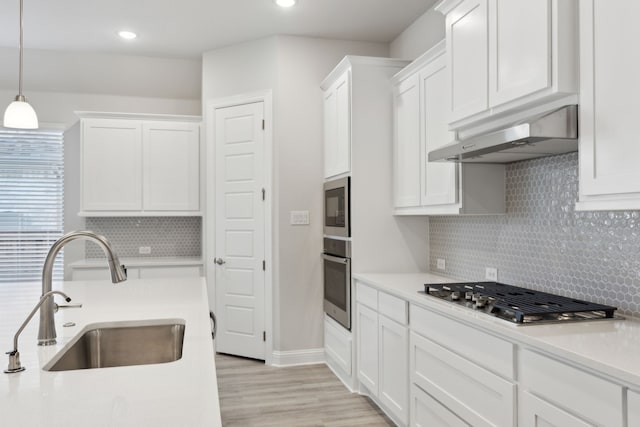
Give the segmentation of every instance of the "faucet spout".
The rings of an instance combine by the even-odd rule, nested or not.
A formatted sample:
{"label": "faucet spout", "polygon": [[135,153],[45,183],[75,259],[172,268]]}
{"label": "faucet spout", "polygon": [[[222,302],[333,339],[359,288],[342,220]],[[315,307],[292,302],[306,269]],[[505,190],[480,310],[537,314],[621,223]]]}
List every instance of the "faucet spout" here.
{"label": "faucet spout", "polygon": [[[113,283],[119,283],[125,281],[127,277],[125,268],[120,263],[108,240],[103,236],[90,231],[72,231],[63,236],[53,244],[48,253],[44,263],[42,278],[42,295],[44,295],[52,290],[52,278],[55,259],[60,250],[68,243],[74,240],[81,239],[85,239],[93,241],[101,247],[107,257]],[[42,306],[40,310],[40,320],[38,338],[38,345],[51,345],[56,343],[56,335],[54,319],[54,304],[52,300],[48,300]]]}

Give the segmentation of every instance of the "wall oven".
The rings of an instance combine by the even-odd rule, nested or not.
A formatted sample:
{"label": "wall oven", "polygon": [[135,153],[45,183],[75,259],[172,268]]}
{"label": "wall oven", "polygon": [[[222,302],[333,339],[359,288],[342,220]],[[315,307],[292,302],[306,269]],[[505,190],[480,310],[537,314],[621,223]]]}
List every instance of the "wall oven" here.
{"label": "wall oven", "polygon": [[324,311],[331,317],[347,329],[351,330],[351,242],[346,240],[341,240],[330,238],[324,238],[323,266],[324,272]]}
{"label": "wall oven", "polygon": [[345,177],[340,179],[325,182],[324,187],[324,234],[330,236],[350,237],[350,177]]}

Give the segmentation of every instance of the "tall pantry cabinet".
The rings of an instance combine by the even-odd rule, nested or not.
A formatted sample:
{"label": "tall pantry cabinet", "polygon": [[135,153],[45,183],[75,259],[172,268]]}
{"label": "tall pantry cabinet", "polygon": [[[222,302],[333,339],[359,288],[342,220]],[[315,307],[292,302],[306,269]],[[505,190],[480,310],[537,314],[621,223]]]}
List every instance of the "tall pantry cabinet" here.
{"label": "tall pantry cabinet", "polygon": [[[368,272],[416,272],[428,270],[428,221],[423,217],[398,217],[393,215],[393,181],[392,177],[393,147],[393,100],[391,78],[409,63],[408,61],[384,58],[346,56],[334,69],[321,84],[324,105],[325,181],[346,176],[351,176],[351,269],[353,274]],[[344,329],[326,315],[325,320],[325,351],[327,364],[349,388],[371,395],[374,400],[379,398],[372,390],[359,389],[356,345],[358,331]],[[354,323],[356,314],[356,292],[352,284],[351,291],[351,316]]]}

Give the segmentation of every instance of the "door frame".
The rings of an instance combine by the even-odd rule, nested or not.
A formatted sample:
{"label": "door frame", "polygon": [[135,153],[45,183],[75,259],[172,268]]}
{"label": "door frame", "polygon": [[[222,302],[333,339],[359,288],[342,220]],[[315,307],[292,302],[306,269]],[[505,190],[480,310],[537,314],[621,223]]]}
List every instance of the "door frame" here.
{"label": "door frame", "polygon": [[273,316],[273,284],[276,273],[275,268],[276,264],[273,258],[273,166],[273,112],[272,90],[249,93],[205,101],[205,119],[206,185],[206,208],[204,225],[205,257],[205,264],[209,305],[215,309],[215,264],[213,260],[215,255],[215,237],[216,211],[215,198],[212,193],[216,189],[215,172],[215,109],[229,107],[258,102],[263,102],[265,126],[264,135],[264,186],[266,193],[264,215],[264,224],[265,230],[264,243],[266,267],[264,282],[265,287],[264,291],[264,323],[266,335],[265,346],[265,365],[273,365],[273,333],[274,329]]}

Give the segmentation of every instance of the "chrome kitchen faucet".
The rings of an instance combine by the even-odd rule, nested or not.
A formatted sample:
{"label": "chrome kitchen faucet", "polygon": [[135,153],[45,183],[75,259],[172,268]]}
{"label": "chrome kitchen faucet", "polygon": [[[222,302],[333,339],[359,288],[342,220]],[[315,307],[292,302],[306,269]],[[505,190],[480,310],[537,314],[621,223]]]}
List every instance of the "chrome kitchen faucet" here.
{"label": "chrome kitchen faucet", "polygon": [[[127,280],[126,269],[120,263],[109,242],[106,238],[91,231],[72,231],[63,236],[53,244],[48,253],[44,264],[42,276],[42,294],[43,296],[52,290],[52,277],[54,262],[59,251],[68,243],[77,239],[87,239],[96,242],[103,250],[107,257],[111,275],[111,279],[113,283],[119,283]],[[40,309],[40,320],[38,338],[38,345],[51,345],[56,343],[56,335],[54,319],[54,304],[52,299],[44,303]]]}

